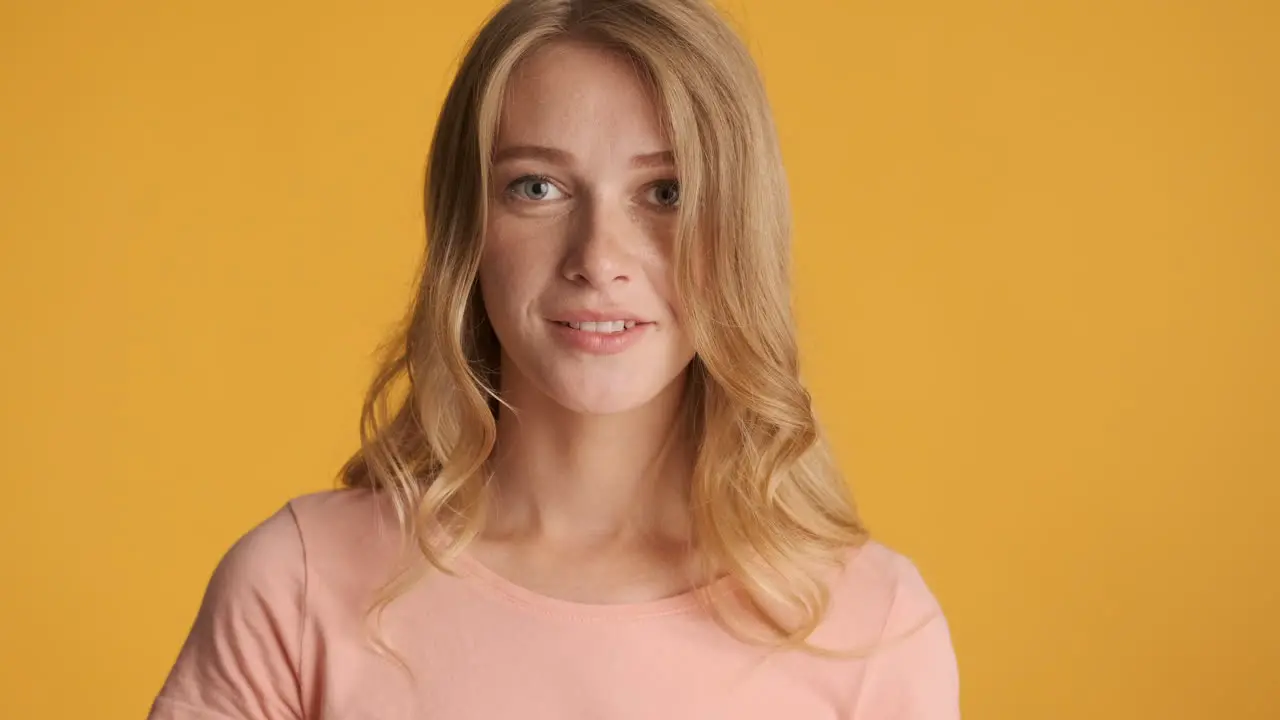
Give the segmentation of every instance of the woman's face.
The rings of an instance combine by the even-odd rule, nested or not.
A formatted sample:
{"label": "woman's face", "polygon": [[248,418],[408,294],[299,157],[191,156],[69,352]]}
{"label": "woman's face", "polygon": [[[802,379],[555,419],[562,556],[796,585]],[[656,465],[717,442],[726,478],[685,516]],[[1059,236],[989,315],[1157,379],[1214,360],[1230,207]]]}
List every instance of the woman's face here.
{"label": "woman's face", "polygon": [[674,384],[694,355],[691,343],[679,322],[669,263],[680,193],[672,157],[652,100],[626,59],[594,46],[568,42],[548,45],[526,59],[511,80],[495,145],[488,229],[479,271],[485,309],[502,347],[503,393],[516,399],[536,391],[572,411],[591,414],[618,413],[645,405]]}

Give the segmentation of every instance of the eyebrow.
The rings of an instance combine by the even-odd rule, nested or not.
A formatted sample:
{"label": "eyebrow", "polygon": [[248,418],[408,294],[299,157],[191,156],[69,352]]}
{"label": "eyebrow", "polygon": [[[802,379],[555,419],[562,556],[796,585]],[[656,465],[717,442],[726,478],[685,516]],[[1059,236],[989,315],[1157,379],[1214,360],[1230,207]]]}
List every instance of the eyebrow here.
{"label": "eyebrow", "polygon": [[[555,148],[533,145],[505,146],[493,155],[493,164],[497,164],[508,161],[522,159],[540,160],[560,165],[569,166],[574,164],[574,159],[571,153]],[[646,168],[675,166],[674,154],[670,151],[658,151],[634,156],[631,160],[631,166],[638,168]]]}

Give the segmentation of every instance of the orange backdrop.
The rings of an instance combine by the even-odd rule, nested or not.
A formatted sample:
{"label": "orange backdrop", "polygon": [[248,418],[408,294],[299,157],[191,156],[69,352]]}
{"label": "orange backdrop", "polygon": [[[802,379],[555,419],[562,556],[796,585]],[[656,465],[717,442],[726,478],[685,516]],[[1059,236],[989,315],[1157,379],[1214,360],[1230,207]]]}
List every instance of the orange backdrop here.
{"label": "orange backdrop", "polygon": [[[991,719],[1280,718],[1280,212],[1280,5],[1244,0],[1033,2],[737,0],[728,3],[761,62],[774,100],[795,195],[798,310],[807,376],[875,532],[918,562],[950,614],[962,672],[965,717]],[[0,505],[0,716],[7,718],[142,718],[178,649],[213,565],[232,540],[295,494],[324,488],[355,442],[357,408],[372,366],[370,352],[405,304],[422,241],[418,191],[432,122],[459,50],[492,5],[486,0],[313,1],[5,0],[0,5],[0,402],[5,499]]]}

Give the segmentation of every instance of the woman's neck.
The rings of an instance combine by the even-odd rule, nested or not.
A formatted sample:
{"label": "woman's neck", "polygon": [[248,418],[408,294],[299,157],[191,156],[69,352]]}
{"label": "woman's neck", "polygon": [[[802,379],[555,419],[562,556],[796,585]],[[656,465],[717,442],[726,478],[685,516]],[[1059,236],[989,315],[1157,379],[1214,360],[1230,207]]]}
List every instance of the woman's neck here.
{"label": "woman's neck", "polygon": [[545,540],[564,545],[626,544],[651,538],[688,540],[688,483],[692,458],[679,421],[684,383],[677,381],[644,406],[611,415],[585,415],[567,410],[529,385],[514,382],[502,389],[504,398],[516,411],[503,407],[499,413],[497,446],[491,462],[495,493],[485,534],[492,538]]}

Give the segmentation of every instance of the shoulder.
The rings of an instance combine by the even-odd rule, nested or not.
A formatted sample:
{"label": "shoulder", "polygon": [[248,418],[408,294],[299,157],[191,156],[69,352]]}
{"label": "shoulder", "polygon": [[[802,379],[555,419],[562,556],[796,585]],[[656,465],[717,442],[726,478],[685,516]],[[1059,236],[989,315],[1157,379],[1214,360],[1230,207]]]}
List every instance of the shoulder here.
{"label": "shoulder", "polygon": [[947,619],[938,600],[914,561],[873,540],[852,551],[832,588],[828,637],[847,647],[851,641],[868,659],[859,694],[857,717],[958,718],[959,676]]}
{"label": "shoulder", "polygon": [[386,513],[370,492],[341,490],[296,497],[241,535],[224,554],[210,579],[194,623],[152,709],[152,719],[219,717],[291,718],[303,716],[301,683],[308,672],[307,627],[330,612],[353,613],[379,579],[377,572],[388,547],[400,547],[393,540],[394,516]]}
{"label": "shoulder", "polygon": [[332,538],[339,543],[364,541],[386,537],[390,533],[398,532],[393,511],[388,500],[364,489],[338,489],[307,494],[291,498],[283,508],[293,517],[304,545],[320,543],[324,538]]}
{"label": "shoulder", "polygon": [[942,614],[940,605],[915,563],[905,556],[876,541],[869,541],[847,552],[843,566],[830,582],[831,600],[827,623],[833,626],[830,631],[845,639],[851,638],[860,644],[877,641],[880,637],[893,634]]}
{"label": "shoulder", "polygon": [[254,598],[258,600],[300,602],[317,574],[326,577],[366,573],[380,566],[379,560],[390,556],[389,549],[397,546],[398,527],[388,507],[370,492],[361,490],[332,490],[294,497],[260,523],[244,532],[222,557],[210,582],[210,601]]}
{"label": "shoulder", "polygon": [[319,492],[293,497],[269,516],[243,533],[228,550],[221,564],[229,571],[252,571],[260,569],[282,569],[276,563],[287,564],[301,560],[308,551],[327,544],[343,545],[367,539],[370,534],[379,532],[384,521],[388,518],[368,491],[346,489]]}
{"label": "shoulder", "polygon": [[841,580],[839,591],[863,604],[876,607],[879,612],[876,620],[888,634],[931,619],[942,616],[942,608],[930,586],[913,560],[876,541],[869,541],[851,553]]}
{"label": "shoulder", "polygon": [[240,535],[220,559],[210,580],[206,602],[219,603],[248,593],[259,594],[267,588],[285,589],[298,584],[302,577],[304,557],[301,539],[296,521],[290,508],[286,505]]}
{"label": "shoulder", "polygon": [[325,499],[326,493],[294,499],[246,531],[226,550],[210,577],[194,621],[149,715],[153,720],[173,720],[202,717],[241,717],[284,718],[301,716],[302,698],[299,682],[305,673],[305,636],[312,571],[311,555],[319,529],[307,529],[328,512],[342,518],[355,512],[337,510],[342,505],[358,506],[356,497]]}

